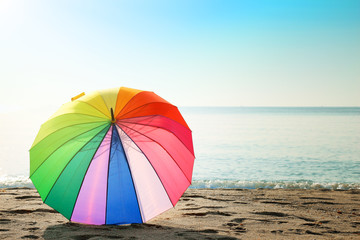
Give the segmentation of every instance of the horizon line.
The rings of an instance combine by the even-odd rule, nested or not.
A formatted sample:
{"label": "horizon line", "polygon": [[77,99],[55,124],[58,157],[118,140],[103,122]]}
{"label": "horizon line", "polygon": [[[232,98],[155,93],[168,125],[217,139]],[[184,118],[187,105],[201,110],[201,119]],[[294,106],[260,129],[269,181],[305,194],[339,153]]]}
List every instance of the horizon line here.
{"label": "horizon line", "polygon": [[285,105],[279,106],[269,106],[263,105],[255,106],[237,105],[217,105],[219,106],[213,105],[197,105],[195,106],[187,105],[185,106],[178,106],[181,107],[245,107],[243,108],[252,107],[270,107],[268,108],[277,107],[281,107],[285,108],[285,107],[289,108],[293,107],[294,108],[311,108],[309,107],[318,108],[360,108],[360,104],[359,106],[283,106]]}

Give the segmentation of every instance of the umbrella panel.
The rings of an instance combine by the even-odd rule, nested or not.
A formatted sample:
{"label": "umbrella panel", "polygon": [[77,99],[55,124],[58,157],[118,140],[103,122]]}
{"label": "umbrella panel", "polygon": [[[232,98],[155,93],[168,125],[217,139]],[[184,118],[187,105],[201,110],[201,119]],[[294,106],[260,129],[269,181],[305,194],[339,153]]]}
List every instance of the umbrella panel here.
{"label": "umbrella panel", "polygon": [[52,207],[56,210],[64,215],[68,219],[72,218],[71,217],[76,200],[85,175],[89,167],[90,163],[109,129],[109,125],[101,131],[82,148],[72,159],[65,168],[55,183],[45,201],[45,203]]}

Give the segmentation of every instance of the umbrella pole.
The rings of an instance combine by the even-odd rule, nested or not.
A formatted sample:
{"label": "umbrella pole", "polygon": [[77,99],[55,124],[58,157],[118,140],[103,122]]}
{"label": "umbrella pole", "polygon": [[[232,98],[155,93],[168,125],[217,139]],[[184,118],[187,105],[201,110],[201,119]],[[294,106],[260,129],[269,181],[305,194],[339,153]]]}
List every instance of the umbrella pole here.
{"label": "umbrella pole", "polygon": [[114,112],[113,114],[113,110],[111,107],[110,111],[111,109],[111,119],[112,117],[111,122],[114,123],[115,123]]}

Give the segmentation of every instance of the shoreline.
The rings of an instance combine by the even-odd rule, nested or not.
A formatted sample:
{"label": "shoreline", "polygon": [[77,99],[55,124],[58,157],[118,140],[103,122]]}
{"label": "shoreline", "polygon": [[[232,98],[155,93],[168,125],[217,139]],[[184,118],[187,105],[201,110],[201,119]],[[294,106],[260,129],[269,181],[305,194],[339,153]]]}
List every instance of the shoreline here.
{"label": "shoreline", "polygon": [[[279,189],[300,190],[302,189],[311,190],[360,190],[360,182],[318,182],[310,180],[276,181],[268,181],[232,180],[224,180],[217,179],[213,180],[193,180],[191,186],[190,184],[189,189],[246,189],[250,190],[259,189]],[[11,188],[35,188],[28,176],[2,176],[0,179],[0,189]]]}
{"label": "shoreline", "polygon": [[215,189],[188,189],[181,198],[175,207],[143,224],[136,224],[117,226],[92,226],[74,223],[70,222],[60,214],[42,202],[36,190],[32,188],[1,188],[0,193],[0,239],[108,239],[112,238],[139,239],[251,239],[360,239],[360,190],[298,189]]}

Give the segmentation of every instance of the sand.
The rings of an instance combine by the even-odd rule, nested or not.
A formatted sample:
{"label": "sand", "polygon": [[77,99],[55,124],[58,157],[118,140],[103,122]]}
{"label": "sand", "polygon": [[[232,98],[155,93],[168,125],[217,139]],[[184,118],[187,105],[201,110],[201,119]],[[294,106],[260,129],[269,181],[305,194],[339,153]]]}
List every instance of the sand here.
{"label": "sand", "polygon": [[335,191],[331,190],[300,190],[278,189],[256,189],[252,190],[232,189],[188,189],[175,207],[144,224],[135,224],[119,226],[90,226],[70,222],[61,215],[43,203],[36,190],[27,188],[13,188],[11,189],[0,189],[0,239],[168,239],[274,239],[360,239],[360,190]]}

